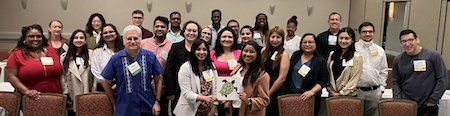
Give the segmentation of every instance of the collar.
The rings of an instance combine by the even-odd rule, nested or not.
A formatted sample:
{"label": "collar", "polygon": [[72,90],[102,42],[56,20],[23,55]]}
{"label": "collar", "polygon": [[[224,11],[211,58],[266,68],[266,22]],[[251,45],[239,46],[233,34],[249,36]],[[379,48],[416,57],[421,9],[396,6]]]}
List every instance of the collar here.
{"label": "collar", "polygon": [[365,41],[361,39],[359,41],[362,43],[363,47],[368,48],[366,47],[370,47],[373,43],[373,40],[372,40],[368,42]]}
{"label": "collar", "polygon": [[212,24],[211,23],[208,27],[213,31],[219,31],[223,29],[224,28],[226,27],[222,25],[221,24],[219,30],[215,30]]}
{"label": "collar", "polygon": [[[127,49],[122,49],[124,50],[119,51],[116,55],[123,57],[129,56],[126,50]],[[141,48],[139,48],[140,50],[137,56],[141,56],[141,54],[143,51],[143,49]],[[131,57],[131,56],[130,55],[130,57]]]}
{"label": "collar", "polygon": [[157,45],[158,47],[162,47],[166,45],[165,44],[167,43],[168,38],[165,38],[163,42],[159,45],[157,44],[156,40],[155,36],[154,38],[153,36],[153,40],[156,46]]}
{"label": "collar", "polygon": [[94,36],[96,37],[101,35],[98,33],[94,30],[93,31],[93,36]]}

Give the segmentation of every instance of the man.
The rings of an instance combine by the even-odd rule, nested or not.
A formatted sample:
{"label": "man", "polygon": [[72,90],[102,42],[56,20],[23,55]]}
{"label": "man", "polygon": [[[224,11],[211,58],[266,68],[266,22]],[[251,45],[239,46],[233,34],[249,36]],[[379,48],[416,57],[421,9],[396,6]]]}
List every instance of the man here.
{"label": "man", "polygon": [[144,15],[142,11],[140,10],[137,10],[133,11],[132,15],[132,19],[131,19],[133,23],[133,25],[140,27],[140,28],[142,32],[142,38],[144,39],[153,37],[153,33],[150,31],[146,29],[142,26],[142,24],[144,20]]}
{"label": "man", "polygon": [[329,15],[328,24],[329,24],[329,28],[327,31],[320,33],[317,37],[316,43],[317,42],[318,42],[317,44],[320,51],[319,51],[322,56],[326,58],[328,58],[328,56],[331,50],[336,46],[337,42],[337,34],[339,31],[339,27],[341,23],[341,18],[340,14],[334,12]]}
{"label": "man", "polygon": [[378,103],[380,99],[386,85],[385,81],[386,81],[388,74],[388,70],[387,61],[384,49],[373,42],[374,35],[375,29],[372,23],[368,22],[364,22],[358,27],[360,39],[357,43],[356,41],[355,46],[356,50],[363,58],[363,68],[362,73],[357,85],[358,91],[357,97],[363,99],[364,99],[364,116],[378,116]]}
{"label": "man", "polygon": [[[146,39],[142,41],[141,48],[154,52],[156,55],[156,57],[164,69],[167,60],[168,54],[173,43],[172,41],[166,38],[167,30],[169,24],[169,20],[165,17],[159,16],[155,18],[153,26],[153,31],[156,35],[152,38]],[[168,107],[167,103],[166,96],[164,93],[164,85],[163,87],[163,91],[161,95],[162,98],[160,103],[161,109],[161,115],[164,116],[168,115]],[[152,83],[152,86],[154,86],[154,83]]]}
{"label": "man", "polygon": [[393,64],[392,86],[393,90],[393,95],[394,99],[402,99],[411,100],[417,102],[418,106],[417,116],[438,116],[438,104],[445,91],[449,84],[448,75],[447,69],[441,56],[439,52],[418,45],[420,41],[416,34],[413,30],[404,30],[400,32],[400,39],[401,47],[406,51],[401,54],[397,55],[394,59]]}
{"label": "man", "polygon": [[[163,71],[163,69],[153,52],[142,49],[139,47],[142,39],[142,33],[140,28],[134,25],[130,25],[124,28],[123,35],[124,33],[123,41],[125,48],[114,55],[113,55],[101,74],[105,79],[103,83],[103,86],[108,97],[112,104],[114,105],[115,115],[120,116],[146,116],[159,115],[160,111],[159,101],[161,97],[162,79],[160,75]],[[116,81],[116,96],[110,87],[113,79]],[[154,78],[156,86],[156,96],[150,83],[152,82],[151,75]]]}
{"label": "man", "polygon": [[181,14],[179,12],[175,11],[170,14],[170,20],[171,28],[170,26],[169,31],[166,36],[167,38],[175,43],[180,42],[184,40],[184,38],[181,34],[181,26],[180,28],[181,20]]}
{"label": "man", "polygon": [[234,19],[232,19],[228,21],[227,26],[228,27],[229,27],[234,30],[234,33],[238,36],[238,40],[237,43],[240,44],[241,44],[242,41],[240,37],[239,28],[240,30],[239,23]]}
{"label": "man", "polygon": [[212,24],[207,27],[211,28],[212,34],[212,39],[211,43],[213,43],[210,45],[215,46],[215,43],[217,39],[217,36],[218,32],[219,32],[224,28],[226,27],[220,24],[221,20],[221,11],[217,9],[216,9],[211,12],[211,18]]}

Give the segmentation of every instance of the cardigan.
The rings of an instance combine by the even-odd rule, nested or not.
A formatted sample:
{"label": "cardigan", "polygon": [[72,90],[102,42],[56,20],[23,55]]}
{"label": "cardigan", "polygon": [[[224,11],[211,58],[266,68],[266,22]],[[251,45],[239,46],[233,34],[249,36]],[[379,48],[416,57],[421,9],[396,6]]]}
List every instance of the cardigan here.
{"label": "cardigan", "polygon": [[334,52],[333,50],[329,55],[327,63],[328,68],[329,72],[329,82],[327,86],[327,90],[330,91],[334,91],[339,93],[342,95],[350,96],[354,96],[357,95],[357,84],[362,73],[363,59],[361,55],[359,53],[355,52],[353,58],[353,66],[346,66],[337,80],[335,81],[332,68],[333,60],[331,60],[331,57]]}

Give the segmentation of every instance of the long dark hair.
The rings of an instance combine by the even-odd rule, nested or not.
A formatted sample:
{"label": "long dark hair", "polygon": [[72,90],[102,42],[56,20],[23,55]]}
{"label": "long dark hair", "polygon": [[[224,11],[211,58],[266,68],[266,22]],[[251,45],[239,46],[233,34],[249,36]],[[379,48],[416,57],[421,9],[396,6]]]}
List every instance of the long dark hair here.
{"label": "long dark hair", "polygon": [[[300,42],[299,50],[298,50],[300,54],[304,54],[302,53],[304,52],[302,48],[302,44],[304,39],[302,38],[305,38],[307,36],[312,36],[314,40],[314,41],[318,38],[312,33],[305,33],[302,37],[301,41]],[[313,54],[315,55],[313,56],[321,56],[318,51],[319,51],[320,48],[318,46],[316,41],[315,43],[316,48]]]}
{"label": "long dark hair", "polygon": [[95,14],[90,15],[90,17],[87,23],[85,29],[86,27],[85,32],[91,35],[92,36],[93,36],[93,32],[92,32],[94,29],[92,25],[93,18],[98,17],[100,18],[98,19],[100,19],[102,23],[102,28],[106,23],[106,22],[104,18],[101,14],[97,13],[93,13]]}
{"label": "long dark hair", "polygon": [[33,24],[33,25],[23,27],[22,30],[22,34],[18,41],[16,47],[11,51],[13,52],[19,50],[23,51],[22,52],[22,57],[27,58],[30,56],[31,56],[30,51],[27,44],[26,45],[25,40],[27,37],[27,32],[28,32],[33,29],[37,29],[41,34],[42,40],[42,47],[43,51],[47,53],[43,48],[49,46],[47,38],[44,36],[43,31],[41,26],[37,24]]}
{"label": "long dark hair", "polygon": [[[258,30],[263,32],[263,34],[267,36],[268,35],[266,35],[268,30],[269,30],[268,18],[266,14],[262,13],[258,13],[260,14],[256,15],[255,19],[255,23],[254,30]],[[258,16],[259,16],[262,15],[266,18],[266,24],[263,30],[259,30],[260,26],[259,28],[258,21]]]}
{"label": "long dark hair", "polygon": [[[244,48],[247,46],[251,46],[256,50],[257,56],[255,61],[251,63],[249,68],[245,75],[242,83],[244,87],[246,87],[248,82],[253,83],[258,79],[262,72],[263,74],[265,71],[264,67],[261,64],[261,47],[254,41],[247,41],[249,42],[245,43]],[[247,64],[243,61],[243,57],[242,55],[244,51],[243,51],[239,59],[239,62],[243,67]]]}
{"label": "long dark hair", "polygon": [[202,39],[198,39],[198,37],[193,43],[191,49],[189,61],[190,65],[191,63],[192,71],[193,71],[195,75],[200,76],[199,66],[198,63],[198,59],[195,54],[196,49],[202,44],[204,44],[207,50],[207,55],[205,59],[204,60],[204,66],[205,66],[204,70],[212,69],[215,70],[214,66],[213,66],[211,58],[208,56],[210,56],[209,47],[207,43],[207,42]]}
{"label": "long dark hair", "polygon": [[[284,30],[280,27],[276,26],[270,30],[267,37],[265,38],[266,44],[266,49],[263,51],[262,56],[262,61],[271,60],[269,59],[272,51],[276,49],[278,50],[278,52],[275,59],[274,63],[273,63],[271,68],[274,69],[280,66],[281,58],[284,51],[284,47],[283,49],[285,37],[284,34]],[[281,43],[277,48],[273,48],[269,41],[270,39],[270,35],[274,33],[276,33],[280,35],[282,39],[281,42]]]}
{"label": "long dark hair", "polygon": [[115,32],[115,33],[117,37],[115,38],[114,47],[114,52],[117,52],[125,48],[123,44],[123,42],[122,38],[116,28],[113,24],[107,24],[103,26],[100,33],[101,33],[100,37],[101,36],[99,41],[96,47],[97,48],[101,48],[105,45],[103,44],[106,44],[106,41],[104,40],[103,33],[102,33],[104,28],[108,26],[112,27]]}
{"label": "long dark hair", "polygon": [[234,33],[234,30],[229,27],[226,27],[222,29],[218,34],[214,49],[215,50],[215,54],[213,54],[217,57],[218,57],[224,53],[224,50],[222,44],[220,43],[221,39],[221,35],[226,31],[228,31],[232,33],[233,37],[233,45],[231,47],[232,52],[234,50],[238,47],[237,40],[238,42],[237,38],[238,38],[236,33]]}
{"label": "long dark hair", "polygon": [[[346,28],[343,28],[339,31],[337,35],[338,35],[337,43],[339,43],[339,35],[343,32],[347,32],[351,38],[353,42],[351,44],[348,49],[342,56],[342,58],[346,60],[347,61],[353,58],[355,50],[355,45],[354,45],[356,41],[355,36],[355,34],[353,30],[349,27],[344,27]],[[336,45],[336,49],[334,51],[333,55],[331,57],[332,60],[335,60],[340,59],[341,55],[343,51],[342,52],[342,47],[340,45]]]}
{"label": "long dark hair", "polygon": [[[75,59],[77,55],[76,54],[76,47],[73,43],[74,39],[75,39],[75,35],[80,32],[83,33],[84,38],[86,42],[87,42],[86,37],[86,36],[85,32],[79,29],[78,29],[74,31],[70,38],[69,48],[66,54],[66,56],[64,60],[63,59],[63,63],[64,71],[62,72],[67,72],[67,70],[69,67],[69,62]],[[87,46],[87,43],[85,43],[82,47],[81,50],[82,51],[78,54],[85,60],[84,64],[85,68],[89,67],[89,54]]]}

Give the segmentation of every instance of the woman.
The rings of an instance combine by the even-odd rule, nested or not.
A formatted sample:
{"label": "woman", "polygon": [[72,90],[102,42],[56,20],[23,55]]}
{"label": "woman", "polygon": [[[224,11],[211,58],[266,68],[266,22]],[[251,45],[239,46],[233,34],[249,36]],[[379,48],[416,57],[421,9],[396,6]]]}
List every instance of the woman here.
{"label": "woman", "polygon": [[289,69],[289,57],[288,53],[284,50],[283,45],[284,37],[284,33],[283,29],[277,26],[276,26],[269,31],[269,36],[268,41],[265,48],[263,48],[262,57],[262,63],[263,63],[266,70],[270,76],[270,87],[269,94],[271,102],[270,103],[268,107],[268,109],[272,109],[271,110],[267,110],[267,115],[270,116],[275,116],[279,115],[277,97],[282,94],[285,93],[286,89],[284,85],[284,82]]}
{"label": "woman", "polygon": [[59,55],[56,50],[52,47],[48,45],[47,40],[43,34],[42,26],[36,24],[22,28],[22,35],[19,40],[16,47],[12,51],[11,55],[9,56],[7,64],[6,69],[7,78],[15,88],[17,91],[30,97],[33,99],[38,100],[41,93],[62,93],[60,78],[63,71],[59,58]]}
{"label": "woman", "polygon": [[196,39],[193,43],[191,49],[190,58],[187,62],[183,63],[178,74],[178,79],[181,90],[181,96],[174,110],[174,114],[181,116],[214,116],[215,111],[213,106],[213,102],[217,101],[214,90],[215,84],[215,80],[208,80],[211,78],[217,77],[218,75],[209,57],[209,49],[206,41],[200,39]]}
{"label": "woman", "polygon": [[211,28],[210,28],[207,26],[203,26],[201,29],[201,34],[200,39],[201,39],[205,40],[208,44],[210,50],[212,50],[213,46],[211,44],[212,33]]}
{"label": "woman", "polygon": [[164,73],[165,91],[166,96],[167,94],[167,99],[172,101],[172,110],[179,99],[181,91],[178,82],[178,71],[179,71],[182,64],[186,62],[189,58],[189,55],[191,51],[191,47],[196,39],[198,39],[198,38],[200,34],[200,27],[198,23],[194,21],[187,21],[184,25],[182,30],[181,31],[182,35],[185,39],[183,41],[176,43],[172,44],[171,50],[169,51],[166,65]]}
{"label": "woman", "polygon": [[270,76],[266,73],[264,69],[261,65],[261,49],[258,44],[254,41],[250,41],[245,44],[239,61],[242,65],[234,76],[240,77],[242,81],[243,92],[238,92],[241,102],[236,104],[233,100],[233,106],[239,105],[239,116],[265,116],[266,111],[266,107],[269,103],[269,84]]}
{"label": "woman", "polygon": [[314,110],[315,116],[317,116],[320,109],[321,93],[322,88],[324,88],[328,82],[329,75],[328,72],[326,61],[318,52],[317,47],[316,41],[316,36],[311,33],[307,33],[302,36],[302,38],[299,51],[294,52],[291,58],[289,70],[286,81],[287,88],[290,93],[302,93],[301,97],[303,100],[307,100],[311,98],[311,97],[315,97],[315,101]]}
{"label": "woman", "polygon": [[253,40],[254,32],[253,28],[250,26],[248,25],[244,25],[246,26],[242,27],[240,31],[243,45],[245,45],[243,44],[249,41],[252,41]]}
{"label": "woman", "polygon": [[101,33],[100,35],[102,27],[106,24],[104,17],[100,14],[99,13],[95,13],[91,15],[86,25],[85,33],[86,32],[88,34],[86,34],[88,46],[89,49],[93,49],[98,45],[96,44],[100,41]]}
{"label": "woman", "polygon": [[104,91],[103,87],[100,85],[104,80],[103,76],[101,76],[101,73],[111,57],[113,55],[123,49],[124,49],[124,47],[121,36],[120,35],[115,26],[111,24],[107,24],[102,28],[101,33],[101,37],[99,42],[96,48],[93,52],[92,54],[92,58],[91,71],[95,78],[97,83],[97,90],[100,91]]}
{"label": "woman", "polygon": [[256,17],[256,19],[254,29],[254,41],[258,43],[259,45],[265,47],[266,43],[266,36],[268,36],[267,33],[269,31],[269,27],[267,15],[263,13],[259,13]]}
{"label": "woman", "polygon": [[288,53],[289,54],[289,58],[291,58],[292,54],[296,51],[302,48],[299,47],[301,43],[300,42],[302,38],[294,34],[297,29],[298,22],[297,21],[297,17],[294,15],[288,20],[286,28],[287,32],[286,38],[284,42],[284,46],[283,46]]}
{"label": "woman", "polygon": [[218,71],[219,75],[228,75],[230,74],[232,69],[237,65],[237,60],[238,60],[241,53],[241,50],[237,49],[237,36],[230,27],[225,27],[225,28],[221,30],[218,34],[218,42],[216,42],[216,44],[214,48],[215,49],[211,51],[211,58]]}
{"label": "woman", "polygon": [[49,46],[50,46],[54,47],[59,54],[61,54],[67,51],[68,49],[67,43],[68,44],[70,40],[62,37],[62,33],[63,27],[62,23],[58,20],[54,20],[50,22],[49,25],[48,36],[49,34],[48,42]]}
{"label": "woman", "polygon": [[329,70],[329,84],[327,85],[327,89],[330,93],[330,96],[357,96],[357,84],[359,80],[362,70],[363,60],[361,56],[356,52],[355,47],[355,34],[353,30],[349,27],[345,27],[338,32],[338,39],[337,41],[338,45],[334,51],[329,53],[329,57],[327,63]]}
{"label": "woman", "polygon": [[[61,55],[61,62],[63,65],[63,74],[61,78],[61,83],[63,90],[63,94],[69,94],[68,103],[76,103],[75,96],[95,91],[96,83],[94,78],[90,70],[91,61],[89,56],[92,56],[92,50],[88,50],[84,31],[78,29],[74,31],[71,37],[68,51]],[[72,107],[68,107],[68,114],[71,116],[75,116],[74,112],[76,104]],[[68,104],[71,105],[73,104]]]}

